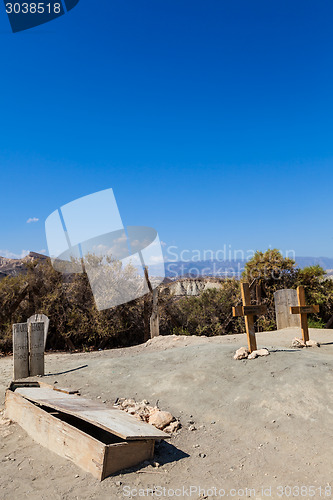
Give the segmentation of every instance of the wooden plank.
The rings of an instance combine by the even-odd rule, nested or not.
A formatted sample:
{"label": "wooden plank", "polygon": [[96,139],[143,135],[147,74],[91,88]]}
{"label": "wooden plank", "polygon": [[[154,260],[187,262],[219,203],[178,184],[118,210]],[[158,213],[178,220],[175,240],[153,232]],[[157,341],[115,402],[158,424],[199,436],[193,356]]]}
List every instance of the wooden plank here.
{"label": "wooden plank", "polygon": [[[250,352],[252,352],[257,349],[256,336],[255,338],[254,320],[253,315],[245,316],[245,323],[248,341],[248,345]],[[250,288],[248,283],[241,283],[241,291],[243,306],[250,306],[251,304]]]}
{"label": "wooden plank", "polygon": [[169,439],[170,435],[144,422],[140,422],[134,417],[125,412],[79,396],[66,394],[45,388],[19,388],[15,391],[29,400],[40,404],[77,417],[114,434],[126,440],[159,439]]}
{"label": "wooden plank", "polygon": [[28,328],[27,323],[21,323],[19,324],[14,324],[13,327],[13,376],[14,380],[25,378],[29,377],[29,360],[28,337]]}
{"label": "wooden plank", "polygon": [[62,388],[55,386],[53,388],[54,392],[55,391],[67,394],[79,394],[79,390],[72,390],[68,388]]}
{"label": "wooden plank", "polygon": [[154,455],[154,440],[146,440],[142,441],[136,441],[125,443],[118,443],[106,446],[106,454],[102,480],[103,479],[116,472],[136,465],[144,461],[153,459]]}
{"label": "wooden plank", "polygon": [[241,306],[236,306],[232,308],[233,310],[233,316],[239,316],[254,315],[259,316],[265,314],[267,311],[267,307],[264,305],[255,305],[243,306],[239,305]]}
{"label": "wooden plank", "polygon": [[306,314],[319,313],[319,305],[311,305],[307,306],[298,306],[290,307],[290,313],[293,314]]}
{"label": "wooden plank", "polygon": [[44,323],[29,323],[28,328],[29,345],[30,357],[30,376],[44,375]]}
{"label": "wooden plank", "polygon": [[264,305],[250,305],[248,306],[243,306],[243,315],[252,315],[259,316],[265,314],[267,311],[267,307]]}
{"label": "wooden plank", "polygon": [[237,305],[239,306],[232,307],[232,313],[234,317],[238,317],[243,316],[243,306],[241,305]]}
{"label": "wooden plank", "polygon": [[106,445],[76,428],[58,419],[14,392],[8,389],[6,393],[5,410],[6,418],[18,423],[36,442],[61,456],[70,460],[91,474],[97,479],[101,480],[103,475],[105,452]]}

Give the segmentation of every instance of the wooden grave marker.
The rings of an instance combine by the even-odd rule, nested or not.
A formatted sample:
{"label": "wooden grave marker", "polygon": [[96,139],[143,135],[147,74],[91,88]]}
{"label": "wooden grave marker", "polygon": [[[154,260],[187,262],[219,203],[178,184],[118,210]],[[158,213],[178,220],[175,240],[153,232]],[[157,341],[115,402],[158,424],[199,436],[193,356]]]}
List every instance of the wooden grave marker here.
{"label": "wooden grave marker", "polygon": [[30,323],[28,329],[29,344],[30,360],[30,376],[44,375],[44,323],[39,322],[37,323]]}
{"label": "wooden grave marker", "polygon": [[28,327],[27,323],[20,323],[18,324],[13,324],[13,359],[14,365],[13,374],[14,380],[29,377],[29,359],[28,336]]}
{"label": "wooden grave marker", "polygon": [[233,316],[236,317],[245,317],[245,323],[248,342],[248,348],[251,353],[255,350],[257,350],[257,346],[254,325],[254,316],[259,316],[265,314],[267,311],[267,307],[264,305],[251,305],[251,300],[250,287],[248,283],[241,283],[241,292],[243,305],[240,305],[232,308]]}
{"label": "wooden grave marker", "polygon": [[300,324],[299,323],[299,317],[290,314],[290,307],[297,306],[298,302],[297,291],[294,289],[281,289],[274,292],[275,312],[276,316],[277,330],[288,328],[298,328]]}
{"label": "wooden grave marker", "polygon": [[44,314],[35,314],[31,316],[27,321],[28,324],[33,323],[37,323],[41,322],[44,323],[44,351],[46,346],[47,337],[49,326],[50,321],[48,317]]}
{"label": "wooden grave marker", "polygon": [[306,305],[305,294],[304,286],[299,286],[297,289],[298,302],[299,306],[290,307],[290,314],[296,314],[300,315],[301,326],[302,332],[303,341],[306,345],[306,343],[309,339],[308,321],[307,316],[308,314],[317,313],[319,312],[319,305]]}

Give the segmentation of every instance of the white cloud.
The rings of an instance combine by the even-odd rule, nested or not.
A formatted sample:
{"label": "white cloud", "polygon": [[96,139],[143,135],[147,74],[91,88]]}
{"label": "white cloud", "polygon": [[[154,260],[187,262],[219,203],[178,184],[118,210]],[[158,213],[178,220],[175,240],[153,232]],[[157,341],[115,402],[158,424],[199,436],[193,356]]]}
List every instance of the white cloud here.
{"label": "white cloud", "polygon": [[11,259],[19,259],[23,258],[29,254],[29,250],[22,250],[20,254],[17,254],[8,250],[4,250],[0,249],[0,256]]}
{"label": "white cloud", "polygon": [[38,222],[39,220],[39,218],[33,217],[34,218],[29,218],[26,222],[27,224],[32,223]]}

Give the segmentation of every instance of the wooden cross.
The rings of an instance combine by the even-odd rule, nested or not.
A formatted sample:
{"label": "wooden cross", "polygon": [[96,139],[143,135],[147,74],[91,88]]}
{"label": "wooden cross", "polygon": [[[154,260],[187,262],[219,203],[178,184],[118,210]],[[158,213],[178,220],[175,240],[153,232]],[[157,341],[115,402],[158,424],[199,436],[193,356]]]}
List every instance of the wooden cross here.
{"label": "wooden cross", "polygon": [[319,312],[319,305],[306,305],[305,295],[305,291],[303,286],[299,286],[297,289],[298,301],[299,305],[290,308],[290,314],[299,314],[300,316],[301,327],[302,331],[303,341],[305,344],[309,340],[308,321],[307,316],[308,314],[317,313]]}
{"label": "wooden cross", "polygon": [[267,311],[267,307],[264,305],[251,305],[251,301],[250,288],[248,283],[241,283],[241,292],[243,305],[240,305],[232,308],[233,316],[238,317],[240,316],[245,317],[245,323],[248,342],[248,347],[250,352],[257,350],[257,346],[254,325],[254,316],[259,316],[265,314]]}

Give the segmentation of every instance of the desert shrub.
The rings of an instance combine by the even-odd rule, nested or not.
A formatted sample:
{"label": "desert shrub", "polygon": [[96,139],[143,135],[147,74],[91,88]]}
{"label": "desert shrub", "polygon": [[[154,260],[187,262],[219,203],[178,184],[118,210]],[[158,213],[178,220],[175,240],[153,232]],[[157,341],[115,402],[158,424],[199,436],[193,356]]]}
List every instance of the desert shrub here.
{"label": "desert shrub", "polygon": [[[132,345],[143,341],[143,299],[138,299],[129,303],[103,311],[97,310],[88,278],[86,273],[78,273],[64,279],[64,275],[53,268],[49,261],[43,263],[33,263],[27,264],[27,273],[16,278],[8,277],[0,281],[0,349],[6,353],[12,349],[12,323],[24,322],[35,312],[46,314],[50,319],[50,323],[47,347],[52,349],[79,348],[96,348]],[[29,292],[12,314],[9,310],[26,284],[29,284]],[[126,269],[128,279],[130,270]]]}
{"label": "desert shrub", "polygon": [[180,325],[177,331],[185,330],[186,334],[193,335],[204,335],[209,336],[222,335],[228,332],[238,332],[244,330],[244,326],[240,319],[231,319],[231,312],[232,308],[240,299],[240,291],[239,282],[234,279],[228,279],[221,282],[221,289],[209,289],[203,292],[200,296],[194,297],[185,297],[174,302],[171,311],[173,317],[177,319]]}

